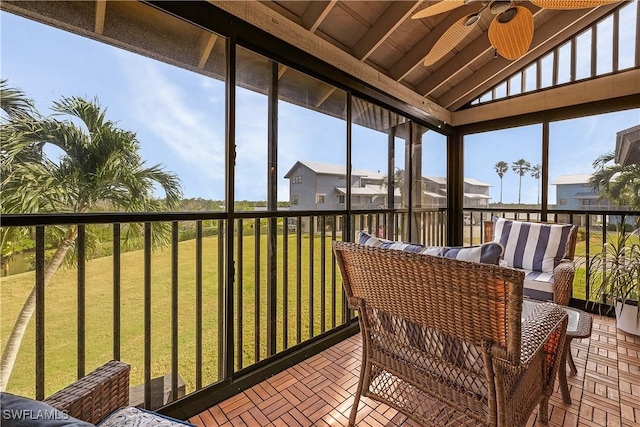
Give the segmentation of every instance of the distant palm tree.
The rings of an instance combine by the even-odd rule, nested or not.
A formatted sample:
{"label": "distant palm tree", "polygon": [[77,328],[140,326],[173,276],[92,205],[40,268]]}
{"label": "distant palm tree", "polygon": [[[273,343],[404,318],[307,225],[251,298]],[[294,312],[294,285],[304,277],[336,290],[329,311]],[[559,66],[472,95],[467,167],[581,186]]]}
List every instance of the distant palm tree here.
{"label": "distant palm tree", "polygon": [[496,172],[499,176],[501,181],[500,194],[500,204],[502,204],[503,200],[502,201],[503,187],[503,177],[506,172],[508,172],[509,167],[507,163],[503,161],[498,161],[494,166],[494,168]]}
{"label": "distant palm tree", "polygon": [[532,166],[530,172],[532,177],[533,177],[537,180],[538,180],[537,186],[538,194],[537,200],[537,204],[540,204],[540,186],[539,181],[541,177],[541,171],[542,173],[541,165],[539,164],[534,165],[536,166]]}
{"label": "distant palm tree", "polygon": [[[401,168],[396,167],[393,176],[393,182],[394,188],[398,188],[402,197],[404,197],[404,169],[399,169]],[[382,183],[382,187],[388,188],[389,184],[389,178],[386,174]]]}
{"label": "distant palm tree", "polygon": [[[106,204],[122,212],[141,212],[173,210],[178,208],[182,195],[179,179],[176,175],[164,171],[160,165],[147,167],[139,154],[139,143],[135,133],[119,129],[114,122],[105,119],[106,111],[101,109],[97,100],[89,101],[74,96],[55,103],[52,109],[59,115],[68,115],[76,121],[16,115],[1,124],[3,142],[1,160],[2,180],[0,188],[1,212],[17,214],[51,212],[66,212],[81,213],[88,212]],[[0,364],[0,391],[5,390],[24,334],[36,304],[34,287],[23,306],[5,345]],[[45,266],[44,283],[48,283],[69,251],[73,252],[78,232],[76,225],[47,228],[47,232],[53,234],[57,246],[51,258]],[[165,222],[153,229],[152,238],[155,245],[168,241],[169,228]],[[126,227],[126,237],[139,238],[143,232],[138,224]],[[58,159],[50,159],[43,148],[46,143],[58,148]],[[154,198],[155,186],[164,189],[165,200]]]}
{"label": "distant palm tree", "polygon": [[529,162],[523,159],[520,159],[512,163],[512,170],[518,174],[520,178],[519,179],[519,187],[518,204],[521,204],[521,186],[522,178],[525,174],[531,170],[531,166]]}

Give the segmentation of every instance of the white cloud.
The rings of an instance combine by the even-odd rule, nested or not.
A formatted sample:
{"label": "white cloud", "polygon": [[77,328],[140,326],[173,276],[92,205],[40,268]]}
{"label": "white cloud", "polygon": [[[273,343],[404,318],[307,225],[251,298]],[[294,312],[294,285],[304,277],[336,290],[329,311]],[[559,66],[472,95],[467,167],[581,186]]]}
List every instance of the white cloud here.
{"label": "white cloud", "polygon": [[[172,152],[185,162],[193,166],[205,179],[224,180],[224,129],[214,125],[211,117],[219,106],[209,105],[210,109],[204,110],[195,106],[196,102],[190,102],[187,90],[168,78],[161,65],[141,57],[120,54],[122,68],[128,79],[128,91],[130,92],[131,112],[140,123]],[[200,84],[204,91],[208,88],[206,84]],[[212,99],[218,99],[213,95]]]}

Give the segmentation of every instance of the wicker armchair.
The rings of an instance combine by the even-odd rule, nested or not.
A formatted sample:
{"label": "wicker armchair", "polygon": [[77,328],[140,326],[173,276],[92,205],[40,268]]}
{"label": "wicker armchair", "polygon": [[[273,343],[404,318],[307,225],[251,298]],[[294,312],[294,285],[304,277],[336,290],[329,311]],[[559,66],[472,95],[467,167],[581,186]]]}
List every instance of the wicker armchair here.
{"label": "wicker armchair", "polygon": [[[569,234],[568,239],[562,261],[553,269],[553,274],[549,284],[525,276],[524,285],[524,294],[532,298],[540,300],[552,300],[554,303],[567,306],[572,295],[573,283],[575,272],[574,259],[577,237],[577,227],[573,226]],[[486,220],[483,223],[484,242],[488,242],[494,240],[494,222],[490,220]]]}
{"label": "wicker armchair", "polygon": [[521,320],[524,274],[517,270],[399,251],[367,247],[348,242],[334,242],[333,247],[350,307],[358,310],[363,342],[363,352],[360,379],[349,422],[355,426],[360,394],[383,402],[425,425],[482,425],[507,427],[524,426],[535,406],[539,404],[539,421],[547,422],[548,404],[566,340],[567,314],[553,303],[541,304],[525,321]]}
{"label": "wicker armchair", "polygon": [[129,382],[130,366],[122,362],[111,360],[82,378],[54,394],[44,401],[55,408],[64,412],[71,416],[93,424],[96,424],[120,407],[127,406],[129,399]]}

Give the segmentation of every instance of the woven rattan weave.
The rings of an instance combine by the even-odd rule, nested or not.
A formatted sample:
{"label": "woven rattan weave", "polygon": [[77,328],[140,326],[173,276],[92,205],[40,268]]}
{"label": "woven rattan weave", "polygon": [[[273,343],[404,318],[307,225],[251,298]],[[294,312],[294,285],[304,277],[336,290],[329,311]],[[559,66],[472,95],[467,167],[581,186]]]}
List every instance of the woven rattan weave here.
{"label": "woven rattan weave", "polygon": [[350,418],[350,425],[355,425],[360,394],[385,403],[424,425],[483,425],[512,427],[525,425],[534,407],[540,403],[540,420],[546,421],[548,401],[551,394],[566,337],[567,314],[553,303],[540,304],[525,321],[521,320],[524,273],[513,269],[398,251],[373,248],[345,242],[334,242],[333,247],[342,275],[344,287],[350,306],[358,311],[363,341],[363,353],[360,380]]}
{"label": "woven rattan weave", "polygon": [[89,374],[54,394],[45,400],[46,403],[66,413],[71,416],[93,424],[96,424],[115,410],[120,407],[128,405],[129,397],[129,380],[130,366],[122,362],[112,360],[93,371]]}

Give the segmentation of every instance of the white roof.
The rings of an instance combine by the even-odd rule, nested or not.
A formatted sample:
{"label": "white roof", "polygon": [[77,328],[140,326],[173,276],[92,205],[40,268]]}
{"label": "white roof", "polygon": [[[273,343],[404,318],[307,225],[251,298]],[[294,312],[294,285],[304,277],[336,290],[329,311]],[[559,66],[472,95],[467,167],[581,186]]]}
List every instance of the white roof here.
{"label": "white roof", "polygon": [[471,185],[487,187],[491,187],[491,185],[487,183],[482,182],[472,178],[464,178],[464,182]]}
{"label": "white roof", "polygon": [[466,197],[472,199],[490,199],[490,196],[484,194],[468,193],[464,193],[464,197]]}
{"label": "white roof", "polygon": [[[358,169],[359,175],[360,175],[368,179],[379,180],[383,180],[385,179],[387,175],[383,173],[364,169]],[[353,176],[356,173],[352,173]]]}
{"label": "white roof", "polygon": [[588,184],[592,175],[590,174],[575,174],[573,175],[564,175],[560,176],[553,181],[552,185],[581,184]]}
{"label": "white roof", "polygon": [[423,178],[438,184],[446,185],[447,181],[446,177],[440,177],[426,176]]}
{"label": "white roof", "polygon": [[446,198],[446,196],[444,195],[439,194],[431,192],[425,191],[424,190],[424,194],[433,198]]}
{"label": "white roof", "polygon": [[[317,174],[346,176],[346,167],[342,164],[332,164],[307,161],[297,161],[291,169],[285,174],[285,178],[289,178],[294,169],[299,165],[304,165],[313,171]],[[352,168],[352,176],[364,177],[381,180],[385,178],[386,174],[363,169]]]}
{"label": "white roof", "polygon": [[[491,187],[491,185],[472,178],[464,178],[464,182],[471,185],[487,187]],[[438,184],[445,185],[447,184],[447,180],[446,177],[441,177],[425,176],[424,179],[434,182]]]}

